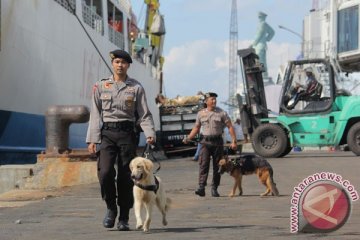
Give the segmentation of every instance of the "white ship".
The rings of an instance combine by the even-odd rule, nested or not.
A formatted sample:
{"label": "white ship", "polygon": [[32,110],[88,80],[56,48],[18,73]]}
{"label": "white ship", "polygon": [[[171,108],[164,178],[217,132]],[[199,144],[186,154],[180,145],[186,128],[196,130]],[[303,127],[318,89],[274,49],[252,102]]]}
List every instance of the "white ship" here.
{"label": "white ship", "polygon": [[[141,82],[146,91],[149,106],[153,115],[157,131],[159,127],[159,114],[154,99],[161,90],[162,52],[163,36],[156,36],[147,32],[143,32],[137,27],[136,18],[133,14],[129,0],[1,0],[0,5],[0,17],[1,21],[0,34],[0,164],[15,163],[30,163],[36,161],[36,154],[45,149],[45,112],[50,105],[84,105],[89,106],[93,86],[96,81],[111,74],[108,66],[110,66],[109,52],[115,49],[123,49],[132,53],[134,61],[129,70],[129,75]],[[87,124],[73,124],[70,129],[69,148],[80,148],[85,146]],[[150,29],[153,17],[158,12],[159,0],[143,0],[146,6],[145,29]],[[138,50],[143,49],[140,56]]]}

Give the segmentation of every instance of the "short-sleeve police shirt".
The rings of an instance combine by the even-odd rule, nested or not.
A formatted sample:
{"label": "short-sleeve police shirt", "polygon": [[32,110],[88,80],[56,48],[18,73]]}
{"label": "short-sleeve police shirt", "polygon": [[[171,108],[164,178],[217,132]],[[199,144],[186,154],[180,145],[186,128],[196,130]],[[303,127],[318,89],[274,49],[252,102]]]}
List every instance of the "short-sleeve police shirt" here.
{"label": "short-sleeve police shirt", "polygon": [[202,127],[202,134],[206,136],[213,135],[221,135],[226,125],[230,120],[229,116],[228,115],[225,111],[218,107],[214,107],[216,108],[212,111],[207,110],[209,109],[204,109],[199,112],[198,112],[196,121],[195,125],[198,126]]}
{"label": "short-sleeve police shirt", "polygon": [[141,127],[143,130],[146,137],[155,137],[155,130],[152,115],[148,107],[144,90],[141,84],[134,79],[127,77],[126,81],[118,83],[114,81],[112,76],[110,77],[99,81],[95,84],[93,93],[89,125],[86,142],[97,143],[101,143],[101,123],[106,122],[115,122],[128,121],[135,122],[136,119],[135,114],[136,110],[138,114]]}

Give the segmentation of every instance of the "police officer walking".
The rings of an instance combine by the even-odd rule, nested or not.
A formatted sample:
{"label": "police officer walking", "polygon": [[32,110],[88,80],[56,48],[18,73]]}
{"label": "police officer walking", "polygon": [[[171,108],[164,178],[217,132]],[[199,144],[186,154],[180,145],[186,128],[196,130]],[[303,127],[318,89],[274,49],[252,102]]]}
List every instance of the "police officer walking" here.
{"label": "police officer walking", "polygon": [[223,151],[224,151],[222,134],[225,127],[226,126],[229,130],[232,140],[230,147],[234,150],[236,149],[236,136],[230,119],[227,113],[220,108],[216,106],[217,100],[216,101],[217,94],[210,92],[205,94],[205,98],[206,108],[198,112],[195,125],[187,138],[183,139],[185,143],[194,138],[200,132],[200,128],[202,128],[202,134],[200,138],[201,147],[199,157],[199,188],[194,192],[201,197],[205,196],[205,186],[207,185],[207,181],[209,170],[211,156],[212,158],[213,171],[212,188],[211,193],[213,197],[218,197],[220,196],[217,190],[220,183],[220,176],[218,164],[219,160],[223,157]]}
{"label": "police officer walking", "polygon": [[[126,51],[120,50],[110,52],[111,61],[113,70],[113,75],[97,82],[94,87],[93,92],[90,119],[86,141],[88,144],[88,151],[91,153],[98,153],[98,174],[102,198],[106,201],[107,211],[103,223],[104,228],[110,228],[114,227],[118,212],[117,205],[119,206],[119,220],[117,226],[118,230],[123,231],[129,231],[129,212],[133,205],[133,183],[129,166],[130,161],[136,156],[136,138],[135,129],[136,113],[138,116],[140,125],[143,130],[149,144],[155,143],[155,133],[152,115],[148,107],[144,89],[138,81],[129,77],[127,73],[129,67],[132,62],[130,55]],[[96,144],[100,144],[98,152]],[[115,165],[118,167],[115,171]]]}

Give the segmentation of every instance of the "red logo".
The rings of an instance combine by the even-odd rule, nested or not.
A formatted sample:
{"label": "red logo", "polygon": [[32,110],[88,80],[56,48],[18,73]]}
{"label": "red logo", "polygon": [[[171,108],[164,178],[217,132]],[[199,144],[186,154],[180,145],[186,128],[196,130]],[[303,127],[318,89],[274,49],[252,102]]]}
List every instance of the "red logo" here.
{"label": "red logo", "polygon": [[350,199],[349,197],[343,188],[336,184],[331,182],[320,182],[310,186],[301,198],[301,204],[300,208],[302,212],[302,216],[305,223],[300,231],[305,232],[329,232],[334,231],[344,225],[348,218],[351,210]]}

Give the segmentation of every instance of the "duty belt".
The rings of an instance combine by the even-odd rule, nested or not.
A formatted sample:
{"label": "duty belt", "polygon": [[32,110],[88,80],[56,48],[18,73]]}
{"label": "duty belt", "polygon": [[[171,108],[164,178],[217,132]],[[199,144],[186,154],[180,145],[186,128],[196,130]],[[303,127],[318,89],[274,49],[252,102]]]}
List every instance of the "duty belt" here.
{"label": "duty belt", "polygon": [[135,126],[134,122],[128,121],[123,121],[119,122],[104,122],[103,127],[104,129],[109,130],[113,129],[116,130],[121,130],[127,132],[134,131],[135,127]]}
{"label": "duty belt", "polygon": [[203,135],[202,134],[201,139],[204,139],[206,141],[217,141],[222,139],[222,135]]}

